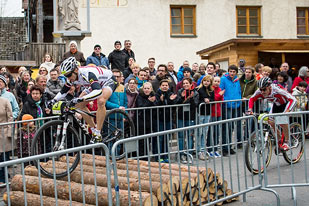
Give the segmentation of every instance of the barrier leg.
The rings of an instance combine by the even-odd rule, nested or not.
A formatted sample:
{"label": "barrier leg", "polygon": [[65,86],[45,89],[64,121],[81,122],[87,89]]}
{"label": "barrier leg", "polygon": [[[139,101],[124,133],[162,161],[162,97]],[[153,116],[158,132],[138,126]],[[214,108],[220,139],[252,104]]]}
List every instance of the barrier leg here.
{"label": "barrier leg", "polygon": [[296,190],[295,187],[291,187],[292,198],[293,200],[294,206],[298,205],[297,204]]}
{"label": "barrier leg", "polygon": [[277,206],[280,206],[280,198],[277,192],[274,190],[267,188],[260,188],[260,190],[267,191],[267,192],[271,192],[275,195],[277,202]]}

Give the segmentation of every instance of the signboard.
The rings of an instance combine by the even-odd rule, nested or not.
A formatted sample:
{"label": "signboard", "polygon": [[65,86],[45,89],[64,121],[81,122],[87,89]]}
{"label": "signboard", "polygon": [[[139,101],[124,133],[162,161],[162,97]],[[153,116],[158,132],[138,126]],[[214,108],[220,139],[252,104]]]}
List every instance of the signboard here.
{"label": "signboard", "polygon": [[[90,0],[90,7],[92,8],[96,8],[113,7],[127,7],[128,5],[128,0]],[[82,5],[82,7],[86,8],[87,6],[87,0],[83,0]]]}

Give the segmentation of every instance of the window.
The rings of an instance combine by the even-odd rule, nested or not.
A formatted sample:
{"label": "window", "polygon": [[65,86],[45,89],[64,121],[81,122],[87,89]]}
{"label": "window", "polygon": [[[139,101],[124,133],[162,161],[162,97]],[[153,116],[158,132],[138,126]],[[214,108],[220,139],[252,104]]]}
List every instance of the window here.
{"label": "window", "polygon": [[238,7],[236,8],[237,16],[237,35],[261,35],[260,15],[260,7]]}
{"label": "window", "polygon": [[297,34],[300,35],[309,35],[309,23],[308,12],[309,8],[297,8]]}
{"label": "window", "polygon": [[170,20],[171,24],[170,27],[170,34],[173,35],[196,35],[195,10],[195,6],[171,6],[170,11],[171,11]]}

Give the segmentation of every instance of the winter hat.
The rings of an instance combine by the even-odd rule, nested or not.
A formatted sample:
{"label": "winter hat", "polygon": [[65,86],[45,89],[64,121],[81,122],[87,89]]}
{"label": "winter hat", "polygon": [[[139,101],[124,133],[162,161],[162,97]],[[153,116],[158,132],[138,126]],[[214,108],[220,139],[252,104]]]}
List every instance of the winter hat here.
{"label": "winter hat", "polygon": [[191,69],[189,67],[185,67],[184,69],[183,67],[183,73],[186,72],[190,72],[191,74]]}
{"label": "winter hat", "polygon": [[115,41],[114,45],[119,44],[121,45],[121,43],[118,39],[117,41]]}
{"label": "winter hat", "polygon": [[306,77],[307,75],[308,67],[304,66],[302,66],[299,71],[299,75],[297,76],[302,77]]}
{"label": "winter hat", "polygon": [[0,75],[0,80],[2,80],[5,84],[7,87],[7,82],[6,78],[2,75]]}
{"label": "winter hat", "polygon": [[[34,119],[32,115],[28,114],[24,114],[22,117],[22,121],[29,120],[33,120]],[[23,122],[23,124],[22,122],[23,126],[25,126],[30,122]]]}
{"label": "winter hat", "polygon": [[99,48],[101,49],[101,46],[98,44],[97,43],[94,47],[94,49],[98,47]]}
{"label": "winter hat", "polygon": [[73,40],[74,41],[70,41],[69,46],[72,44],[74,44],[77,48],[77,42]]}

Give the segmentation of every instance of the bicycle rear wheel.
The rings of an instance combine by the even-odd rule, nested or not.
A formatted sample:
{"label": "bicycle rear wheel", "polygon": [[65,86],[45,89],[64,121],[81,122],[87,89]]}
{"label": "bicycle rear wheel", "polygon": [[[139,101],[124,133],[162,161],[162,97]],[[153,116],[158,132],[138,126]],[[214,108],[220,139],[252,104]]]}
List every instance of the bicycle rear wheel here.
{"label": "bicycle rear wheel", "polygon": [[[55,144],[57,139],[61,142],[62,134],[63,120],[54,120],[48,122],[38,129],[32,141],[31,150],[31,155],[37,155],[51,152],[58,151]],[[68,170],[70,174],[78,165],[80,158],[80,152],[74,152],[72,153],[68,153],[65,155],[54,157],[56,161],[60,161],[67,165],[65,168],[53,170],[53,166],[52,157],[46,158],[34,161],[33,163],[41,172],[44,176],[51,178],[55,177],[58,178],[64,177],[68,175]],[[76,130],[75,130],[70,123],[67,128],[67,136],[65,142],[65,149],[73,148],[80,146],[80,139],[78,134]],[[60,136],[57,138],[57,129],[58,125],[61,130]],[[66,157],[69,157],[69,164],[67,164]]]}
{"label": "bicycle rear wheel", "polygon": [[[264,171],[264,167],[266,167],[267,168],[270,162],[272,153],[272,145],[270,136],[264,132],[263,138],[265,138],[265,135],[268,135],[266,142],[265,140],[263,146],[262,143],[259,133],[255,132],[251,134],[250,138],[247,143],[245,149],[245,162],[247,167],[250,172],[254,174],[259,174],[258,163],[259,158],[261,161],[261,173],[265,172]],[[263,165],[263,151],[265,155],[265,160]]]}
{"label": "bicycle rear wheel", "polygon": [[[107,112],[101,133],[103,138],[103,143],[105,143],[111,151],[113,144],[117,141],[134,136],[135,136],[135,128],[134,124],[132,120],[126,112],[120,109],[114,109]],[[125,148],[123,144],[121,144],[117,147],[115,156],[117,160],[119,160],[125,157]]]}
{"label": "bicycle rear wheel", "polygon": [[299,162],[304,152],[304,150],[303,145],[304,141],[302,133],[302,128],[300,124],[295,122],[290,125],[290,150],[286,151],[283,152],[283,156],[287,163],[292,164]]}

